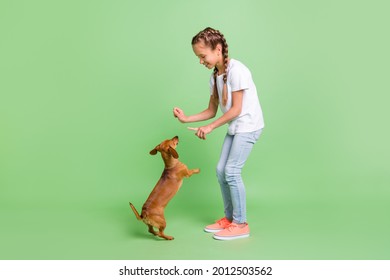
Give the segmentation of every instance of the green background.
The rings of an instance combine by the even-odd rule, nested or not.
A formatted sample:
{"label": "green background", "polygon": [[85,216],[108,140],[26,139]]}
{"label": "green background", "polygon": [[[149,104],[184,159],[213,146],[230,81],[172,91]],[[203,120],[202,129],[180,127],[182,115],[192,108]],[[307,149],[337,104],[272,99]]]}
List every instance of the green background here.
{"label": "green background", "polygon": [[[205,1],[48,0],[22,1],[1,0],[0,8],[0,259],[390,259],[390,192],[389,73],[388,4],[384,1],[247,1]],[[193,36],[208,25],[225,33],[231,56],[249,66],[258,89],[267,127],[248,160],[243,172],[248,198],[248,219],[251,229],[251,238],[227,242],[214,241],[211,235],[203,232],[203,227],[223,215],[219,188],[214,173],[226,127],[215,130],[205,142],[198,139],[172,116],[172,108],[177,105],[190,115],[206,108],[209,94],[208,83],[210,72],[200,65],[189,44]],[[148,152],[162,141],[176,135],[180,137],[178,152],[182,161],[191,168],[201,168],[201,173],[185,180],[182,188],[166,209],[167,233],[175,237],[175,241],[164,241],[150,235],[145,225],[136,220],[128,205],[130,200],[139,210],[161,174],[163,166],[160,156],[151,157]]]}

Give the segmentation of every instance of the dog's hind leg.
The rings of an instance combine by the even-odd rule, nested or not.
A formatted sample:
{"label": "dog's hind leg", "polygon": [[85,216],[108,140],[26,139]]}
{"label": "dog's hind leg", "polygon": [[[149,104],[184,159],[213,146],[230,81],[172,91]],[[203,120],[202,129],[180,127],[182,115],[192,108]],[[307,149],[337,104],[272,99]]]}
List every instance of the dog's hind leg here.
{"label": "dog's hind leg", "polygon": [[149,227],[148,232],[154,234],[152,235],[158,236],[158,234],[155,230],[154,232],[154,229],[152,225],[148,225],[148,229]]}
{"label": "dog's hind leg", "polygon": [[152,225],[148,225],[149,230],[147,231],[150,233],[156,236],[158,236],[167,240],[171,240],[175,239],[171,236],[166,236],[163,231],[166,228],[164,227],[160,227],[158,232],[155,231]]}
{"label": "dog's hind leg", "polygon": [[159,228],[159,231],[157,235],[167,240],[173,240],[174,238],[173,236],[169,236],[165,235],[163,231],[164,231],[165,227],[163,228]]}
{"label": "dog's hind leg", "polygon": [[[164,234],[164,230],[166,227],[166,223],[165,219],[164,214],[158,213],[159,214],[154,213],[154,214],[149,213],[149,214],[147,217],[147,224],[149,228],[149,232],[155,235],[165,239],[168,240],[172,240],[175,239],[171,236],[168,236]],[[158,232],[154,231],[154,228],[158,229]]]}

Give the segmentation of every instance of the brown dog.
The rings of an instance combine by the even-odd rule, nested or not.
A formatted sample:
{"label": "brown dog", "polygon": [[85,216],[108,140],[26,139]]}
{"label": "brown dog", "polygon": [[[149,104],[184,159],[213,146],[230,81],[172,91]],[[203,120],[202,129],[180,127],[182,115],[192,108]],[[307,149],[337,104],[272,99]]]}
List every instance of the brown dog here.
{"label": "brown dog", "polygon": [[[163,231],[166,227],[166,221],[164,215],[164,208],[177,192],[181,186],[184,177],[189,177],[200,172],[200,169],[195,169],[189,170],[185,164],[181,163],[178,159],[178,154],[175,149],[179,141],[178,135],[173,138],[164,141],[149,152],[151,155],[155,155],[160,152],[165,165],[162,175],[143,206],[141,216],[131,203],[129,203],[137,219],[143,221],[148,227],[150,233],[168,240],[172,240],[173,236],[166,236]],[[153,227],[157,228],[158,232],[155,231]]]}

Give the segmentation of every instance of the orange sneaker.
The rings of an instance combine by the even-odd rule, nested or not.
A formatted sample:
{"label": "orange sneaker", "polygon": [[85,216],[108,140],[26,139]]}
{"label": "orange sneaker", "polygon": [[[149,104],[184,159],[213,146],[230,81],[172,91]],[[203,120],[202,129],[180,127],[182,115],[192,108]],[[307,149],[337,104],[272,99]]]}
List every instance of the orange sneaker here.
{"label": "orange sneaker", "polygon": [[230,240],[249,237],[250,230],[248,224],[246,223],[242,225],[239,225],[235,223],[231,223],[227,228],[214,234],[213,238],[220,240]]}
{"label": "orange sneaker", "polygon": [[213,224],[209,225],[204,228],[204,231],[213,233],[218,232],[225,229],[226,228],[231,224],[231,220],[230,222],[226,217],[220,219]]}

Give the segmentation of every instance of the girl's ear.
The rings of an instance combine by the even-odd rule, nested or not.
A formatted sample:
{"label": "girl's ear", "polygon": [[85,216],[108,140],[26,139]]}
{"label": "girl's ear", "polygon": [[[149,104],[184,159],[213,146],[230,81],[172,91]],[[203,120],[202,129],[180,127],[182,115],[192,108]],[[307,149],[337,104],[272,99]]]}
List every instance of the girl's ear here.
{"label": "girl's ear", "polygon": [[176,150],[171,147],[168,148],[170,149],[168,149],[171,155],[176,159],[179,157],[178,152],[177,154]]}
{"label": "girl's ear", "polygon": [[219,42],[216,46],[216,50],[222,54],[222,50],[223,50],[222,46]]}

